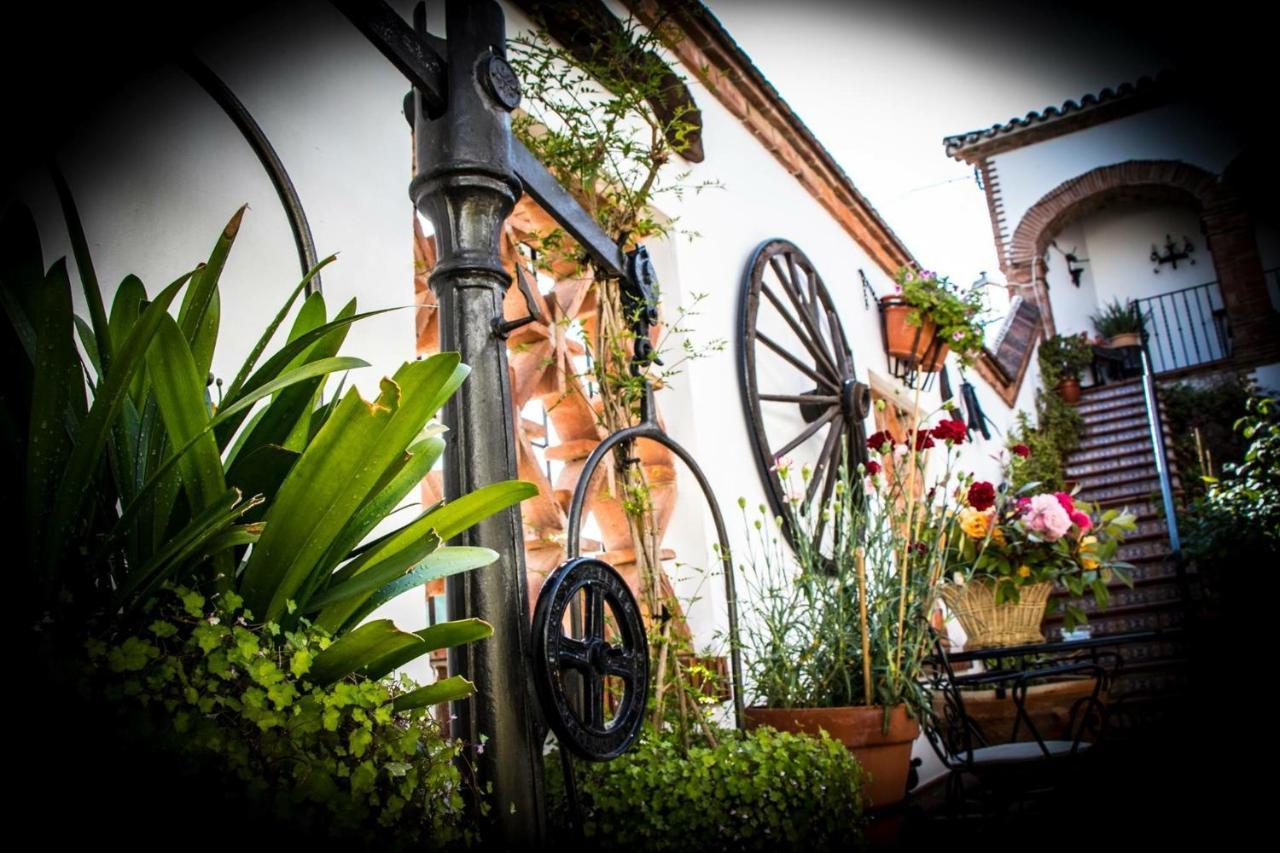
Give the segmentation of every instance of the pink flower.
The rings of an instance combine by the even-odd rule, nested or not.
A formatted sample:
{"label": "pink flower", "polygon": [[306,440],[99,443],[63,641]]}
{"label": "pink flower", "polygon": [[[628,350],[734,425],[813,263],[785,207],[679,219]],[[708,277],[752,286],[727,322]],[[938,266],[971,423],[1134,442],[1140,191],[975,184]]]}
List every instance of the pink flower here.
{"label": "pink flower", "polygon": [[1092,528],[1092,522],[1089,515],[1081,511],[1076,510],[1069,514],[1071,522],[1077,526],[1082,534]]}
{"label": "pink flower", "polygon": [[1032,497],[1025,518],[1025,523],[1029,529],[1047,541],[1057,541],[1071,529],[1072,521],[1069,514],[1055,494],[1043,494]]}

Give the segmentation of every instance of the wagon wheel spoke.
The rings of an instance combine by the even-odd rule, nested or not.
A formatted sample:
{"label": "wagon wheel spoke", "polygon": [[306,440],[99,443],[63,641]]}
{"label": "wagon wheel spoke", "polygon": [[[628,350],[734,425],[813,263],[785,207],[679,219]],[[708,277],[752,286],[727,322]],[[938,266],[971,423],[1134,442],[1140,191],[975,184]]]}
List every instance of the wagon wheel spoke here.
{"label": "wagon wheel spoke", "polygon": [[815,343],[810,338],[800,327],[778,298],[768,286],[762,284],[761,290],[773,305],[775,309],[783,318],[796,336],[819,364],[818,367],[824,367],[834,376],[839,376],[840,373],[822,346]]}
{"label": "wagon wheel spoke", "polygon": [[840,341],[841,336],[839,332],[840,328],[838,320],[834,312],[829,310],[826,315],[833,342],[833,346],[839,366],[841,377],[851,377],[852,373],[848,361],[848,357]]}
{"label": "wagon wheel spoke", "polygon": [[834,404],[840,401],[840,397],[833,395],[825,395],[803,394],[798,395],[776,394],[759,394],[759,399],[763,401],[796,403],[803,404]]}
{"label": "wagon wheel spoke", "polygon": [[843,419],[832,426],[829,432],[818,460],[813,470],[813,476],[807,488],[805,500],[807,504],[811,503],[824,474],[829,470],[829,466],[837,466],[836,456],[839,452],[839,440],[844,431]]}
{"label": "wagon wheel spoke", "polygon": [[806,427],[803,431],[780,449],[773,453],[775,459],[781,458],[793,450],[817,432],[823,426],[838,416],[840,412],[839,408],[831,407],[817,419]]}
{"label": "wagon wheel spoke", "polygon": [[[826,506],[830,501],[838,471],[838,466],[832,466],[828,469],[819,506]],[[817,525],[813,544],[816,549],[820,549],[825,528],[826,520],[823,514],[819,512]]]}
{"label": "wagon wheel spoke", "polygon": [[762,332],[756,332],[756,339],[797,369],[814,380],[826,386],[831,390],[838,392],[840,389],[831,378],[822,375],[801,361]]}
{"label": "wagon wheel spoke", "polygon": [[[801,296],[798,282],[792,279],[783,272],[775,256],[769,260],[771,266],[789,300],[793,305],[816,348],[825,352],[825,343],[812,308],[804,302]],[[834,363],[828,355],[825,360],[834,367]],[[766,286],[762,278],[761,283],[762,288]]]}
{"label": "wagon wheel spoke", "polygon": [[586,614],[585,637],[588,642],[595,640],[603,640],[605,633],[604,615],[605,603],[603,591],[593,585],[585,587],[586,605]]}

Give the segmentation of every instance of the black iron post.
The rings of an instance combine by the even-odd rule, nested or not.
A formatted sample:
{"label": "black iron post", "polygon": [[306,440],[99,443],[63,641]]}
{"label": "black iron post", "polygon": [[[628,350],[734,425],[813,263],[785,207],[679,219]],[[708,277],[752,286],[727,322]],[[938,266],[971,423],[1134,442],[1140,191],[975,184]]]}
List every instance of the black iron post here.
{"label": "black iron post", "polygon": [[[410,186],[413,202],[433,223],[439,259],[429,282],[440,303],[441,349],[457,351],[473,371],[445,410],[444,420],[451,431],[445,463],[445,492],[447,500],[517,474],[506,345],[494,329],[510,279],[499,258],[499,230],[521,194],[521,183],[513,167],[509,111],[519,102],[519,87],[506,61],[503,13],[493,0],[449,0],[446,7],[447,63],[444,109],[432,120],[419,92],[415,111],[417,177]],[[479,617],[494,625],[493,638],[450,651],[450,669],[476,682],[474,697],[455,706],[454,733],[484,747],[475,764],[481,789],[491,784],[497,845],[514,848],[540,845],[544,837],[543,779],[537,712],[529,679],[529,626],[521,520],[518,507],[490,518],[459,537],[463,544],[487,546],[501,555],[492,566],[448,579],[450,618]]]}

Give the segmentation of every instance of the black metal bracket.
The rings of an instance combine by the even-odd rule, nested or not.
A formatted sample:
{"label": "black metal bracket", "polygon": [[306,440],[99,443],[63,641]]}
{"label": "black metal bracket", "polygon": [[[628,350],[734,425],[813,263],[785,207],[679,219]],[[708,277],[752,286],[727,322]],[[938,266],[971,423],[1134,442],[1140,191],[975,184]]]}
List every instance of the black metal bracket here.
{"label": "black metal bracket", "polygon": [[495,334],[500,337],[505,338],[512,332],[533,322],[545,323],[549,322],[538,305],[526,272],[521,264],[516,263],[516,284],[524,298],[528,314],[524,317],[512,320],[505,320],[500,316],[494,318],[492,322]]}
{"label": "black metal bracket", "polygon": [[650,330],[658,321],[658,309],[659,299],[656,273],[647,249],[642,245],[627,253],[626,259],[627,275],[619,281],[622,310],[630,320],[635,338],[631,368],[632,375],[638,375],[649,364],[663,364],[648,338]]}

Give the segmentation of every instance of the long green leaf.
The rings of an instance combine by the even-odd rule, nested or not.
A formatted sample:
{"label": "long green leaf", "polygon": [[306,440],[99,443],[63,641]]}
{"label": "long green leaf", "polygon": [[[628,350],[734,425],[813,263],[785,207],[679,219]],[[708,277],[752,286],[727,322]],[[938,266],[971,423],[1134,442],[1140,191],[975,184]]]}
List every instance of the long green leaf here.
{"label": "long green leaf", "polygon": [[235,212],[216,241],[208,260],[193,277],[192,286],[187,290],[178,315],[178,324],[190,347],[198,373],[202,378],[207,375],[212,362],[219,324],[220,310],[218,283],[248,205],[244,205]]}
{"label": "long green leaf", "polygon": [[83,407],[83,384],[79,379],[79,360],[74,341],[71,293],[65,261],[61,260],[50,270],[41,294],[41,313],[37,320],[36,365],[30,407],[26,461],[26,488],[25,503],[26,525],[32,546],[30,553],[36,554],[47,523],[47,509],[52,502],[65,465],[73,450],[65,416],[73,404],[73,395],[79,393]]}
{"label": "long green leaf", "polygon": [[400,695],[393,700],[393,709],[399,712],[464,699],[472,695],[474,691],[474,684],[460,675],[455,675],[416,689],[408,693]]}
{"label": "long green leaf", "polygon": [[416,645],[406,644],[390,646],[381,654],[375,657],[364,666],[360,673],[371,678],[379,678],[425,654],[441,649],[455,647],[487,638],[494,634],[491,624],[478,619],[471,618],[446,622],[423,629],[414,633],[420,644]]}
{"label": "long green leaf", "polygon": [[[329,606],[348,603],[349,599],[358,597],[362,600],[378,589],[407,574],[420,561],[430,556],[440,545],[440,540],[433,535],[421,541],[416,553],[406,554],[397,559],[389,559],[370,566],[364,571],[343,583],[331,585],[310,598],[305,612],[315,612]],[[318,619],[317,624],[324,626]]]}
{"label": "long green leaf", "polygon": [[[433,580],[489,565],[497,559],[498,554],[489,549],[466,546],[448,546],[430,555],[407,573],[383,586],[366,598],[353,609],[346,609],[346,614],[336,605],[321,613],[316,622],[324,627],[336,622],[335,633],[345,626],[353,626],[360,623],[382,605],[403,594]],[[468,558],[455,559],[455,555],[446,552],[479,552]]]}
{"label": "long green leaf", "polygon": [[320,563],[333,541],[370,495],[385,471],[414,440],[438,407],[438,390],[449,383],[459,365],[457,354],[444,354],[403,365],[392,380],[383,379],[379,398],[369,405],[352,389],[294,467],[267,515],[268,528],[250,556],[243,575],[241,592],[250,608],[269,619],[277,619],[290,599],[305,608],[307,596],[327,577],[332,567]]}
{"label": "long green leaf", "polygon": [[121,407],[130,380],[144,362],[146,351],[169,306],[191,274],[186,274],[165,288],[144,311],[116,356],[116,363],[111,367],[77,433],[75,444],[51,507],[51,522],[47,528],[42,554],[46,570],[52,574],[57,572],[57,563],[66,544],[71,540],[75,519],[91,491],[91,482],[112,425]]}
{"label": "long green leaf", "polygon": [[225,391],[227,398],[234,399],[239,393],[256,365],[257,361],[283,322],[296,299],[321,270],[336,258],[336,253],[324,259],[305,275],[286,300],[283,306],[266,328],[263,334],[253,347],[237,375]]}
{"label": "long green leaf", "polygon": [[104,370],[109,370],[112,358],[109,324],[101,292],[92,261],[81,219],[68,185],[60,169],[50,160],[49,170],[64,217],[73,254],[89,310],[91,322],[99,348],[98,359]]}
{"label": "long green leaf", "polygon": [[155,338],[146,356],[151,383],[169,439],[170,445],[185,450],[180,454],[179,471],[192,511],[198,512],[225,493],[226,487],[220,454],[209,427],[210,417],[204,402],[204,384],[185,336],[178,323],[166,315],[160,322]]}
{"label": "long green leaf", "polygon": [[397,629],[391,620],[385,619],[368,623],[341,637],[316,655],[309,672],[309,677],[318,684],[325,685],[357,672],[373,661],[393,651],[424,647],[423,641],[417,635]]}
{"label": "long green leaf", "polygon": [[[367,362],[351,357],[339,357],[311,363],[259,388],[236,403],[219,412],[204,428],[209,430],[250,408],[259,400],[283,388],[319,374],[366,366]],[[188,443],[170,456],[139,488],[133,502],[125,507],[115,528],[108,536],[104,547],[117,540],[145,507],[145,502],[161,481],[176,469],[183,455],[202,438],[199,434],[190,439]]]}
{"label": "long green leaf", "polygon": [[[355,315],[333,321],[310,331],[295,340],[291,341],[275,354],[234,394],[229,391],[224,393],[223,406],[229,406],[237,402],[240,398],[251,393],[261,386],[279,377],[296,356],[313,343],[335,329],[347,326],[362,319],[399,309],[389,308]],[[222,425],[217,434],[219,446],[225,448],[232,435],[236,432],[243,418],[238,418]]]}
{"label": "long green leaf", "polygon": [[[243,445],[241,452],[247,452],[259,446],[268,445],[288,446],[289,435],[313,404],[315,395],[324,377],[316,377],[280,392],[273,397],[266,413]],[[294,368],[310,361],[334,357],[340,349],[348,331],[349,326],[339,326],[316,341],[295,359],[289,367]],[[335,320],[342,320],[355,314],[355,300],[352,300],[335,316]],[[324,326],[322,314],[320,326]],[[314,301],[309,298],[308,305]]]}
{"label": "long green leaf", "polygon": [[261,499],[255,498],[241,500],[238,490],[229,489],[221,498],[196,515],[179,531],[167,539],[165,545],[156,552],[148,562],[127,576],[117,595],[118,603],[136,602],[140,596],[158,585],[217,537],[227,532],[235,520],[254,506]]}
{"label": "long green leaf", "polygon": [[378,562],[408,547],[433,530],[443,541],[447,541],[480,521],[538,494],[536,486],[525,481],[509,480],[485,486],[455,500],[435,507],[403,527],[393,535],[384,538],[378,546],[367,550],[334,575],[335,582],[341,582],[362,570],[363,566]]}

